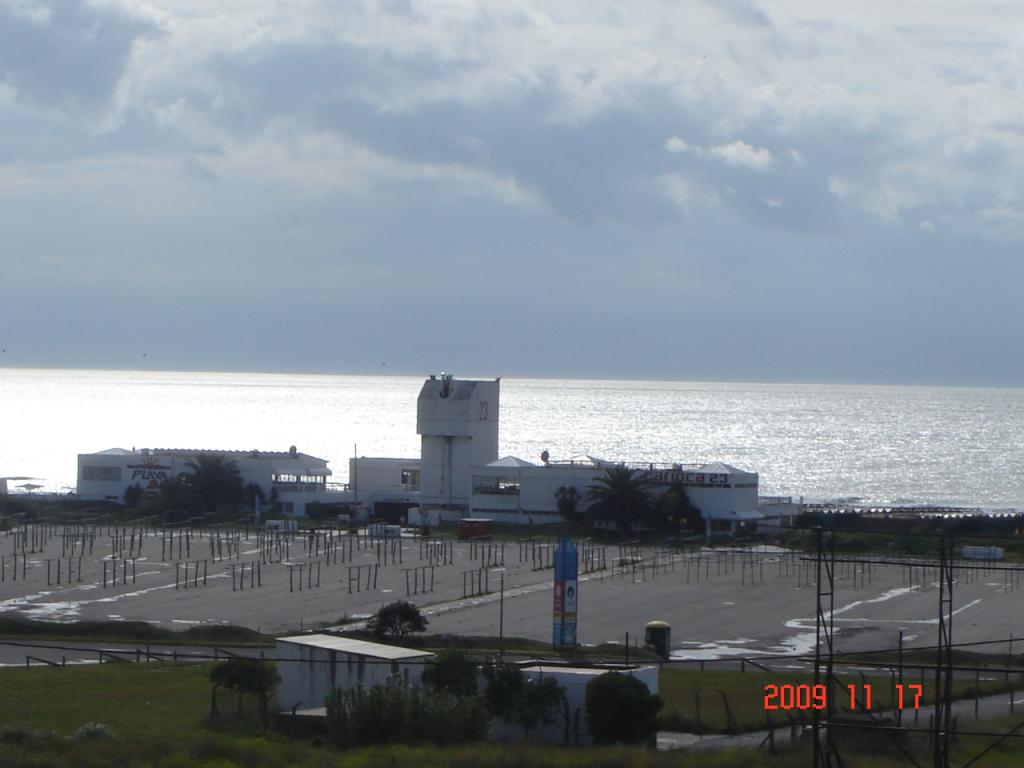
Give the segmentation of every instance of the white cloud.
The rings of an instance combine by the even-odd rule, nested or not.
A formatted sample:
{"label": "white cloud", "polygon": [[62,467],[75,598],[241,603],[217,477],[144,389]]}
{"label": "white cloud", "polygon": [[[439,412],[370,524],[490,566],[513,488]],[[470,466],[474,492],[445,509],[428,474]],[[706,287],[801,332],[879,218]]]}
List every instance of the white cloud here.
{"label": "white cloud", "polygon": [[657,181],[663,193],[675,206],[679,211],[688,216],[692,214],[697,207],[716,207],[720,202],[720,195],[716,190],[698,181],[677,173],[658,176]]}
{"label": "white cloud", "polygon": [[14,17],[28,22],[35,26],[47,26],[52,20],[52,10],[44,5],[30,0],[0,0],[0,6],[5,6]]}
{"label": "white cloud", "polygon": [[112,202],[122,195],[135,198],[134,206],[164,205],[164,196],[133,195],[143,178],[146,188],[160,187],[187,196],[188,176],[199,170],[205,178],[238,188],[264,187],[293,197],[320,196],[339,191],[365,193],[388,184],[430,183],[438,191],[492,199],[510,206],[526,207],[542,205],[540,196],[511,177],[460,164],[408,162],[384,155],[346,137],[312,130],[286,120],[276,121],[259,135],[243,141],[205,125],[177,104],[166,113],[176,125],[185,127],[192,135],[216,145],[205,150],[160,156],[129,154],[87,158],[66,162],[0,164],[0,193],[22,197],[51,195],[58,187],[62,194],[85,194]]}
{"label": "white cloud", "polygon": [[766,171],[775,164],[775,159],[772,153],[767,149],[753,146],[740,140],[731,143],[714,146],[706,150],[706,154],[720,161],[729,166],[746,168],[757,171]]}
{"label": "white cloud", "polygon": [[676,135],[672,135],[665,143],[665,149],[671,153],[681,153],[686,152],[689,148],[688,144],[683,139]]}
{"label": "white cloud", "polygon": [[[1024,115],[1019,72],[1024,71],[1024,43],[1012,6],[951,3],[878,6],[850,1],[816,5],[796,0],[780,0],[762,11],[764,24],[708,1],[673,5],[654,0],[636,0],[627,14],[611,2],[511,0],[498,5],[468,0],[446,3],[408,0],[406,13],[374,0],[335,3],[324,0],[212,0],[199,11],[191,0],[93,0],[85,7],[117,10],[152,26],[135,40],[104,118],[63,115],[88,140],[98,131],[114,134],[133,122],[153,121],[170,137],[178,133],[196,142],[241,143],[295,111],[295,102],[327,116],[361,107],[378,115],[431,119],[430,110],[450,108],[485,123],[492,112],[539,129],[556,124],[574,141],[609,116],[653,117],[664,125],[679,125],[692,142],[673,134],[663,144],[667,154],[691,153],[733,167],[765,172],[783,162],[812,186],[843,177],[850,188],[836,199],[890,220],[954,220],[987,233],[991,211],[1011,209],[1024,192],[1020,131]],[[0,0],[1,4],[38,29],[60,17],[39,1]],[[521,180],[518,167],[489,168],[501,158],[497,150],[470,154],[481,176]],[[297,61],[291,78],[268,83],[255,65],[280,53]],[[368,63],[364,72],[318,70],[314,63],[334,55]],[[403,161],[426,168],[454,165],[429,159]],[[814,151],[809,161],[797,147],[836,147],[834,152]],[[893,157],[913,157],[913,172],[898,168]],[[173,115],[179,102],[189,106],[190,116]],[[345,132],[346,126],[320,126],[316,130]],[[467,125],[465,135],[480,135],[479,125]],[[249,121],[243,130],[232,119]]]}

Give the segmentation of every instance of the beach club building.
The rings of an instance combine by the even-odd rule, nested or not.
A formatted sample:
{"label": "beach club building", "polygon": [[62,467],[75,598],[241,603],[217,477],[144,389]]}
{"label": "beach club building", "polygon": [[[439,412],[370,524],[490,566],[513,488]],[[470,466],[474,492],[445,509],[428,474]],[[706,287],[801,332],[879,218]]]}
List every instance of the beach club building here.
{"label": "beach club building", "polygon": [[415,525],[457,521],[466,518],[486,518],[498,523],[542,524],[560,522],[557,494],[575,491],[578,508],[584,509],[589,488],[612,467],[623,466],[642,472],[653,485],[655,494],[679,484],[713,528],[735,530],[764,517],[758,510],[758,475],[723,463],[660,464],[611,461],[588,456],[562,461],[551,460],[545,450],[538,463],[499,454],[500,380],[462,380],[443,374],[426,379],[417,398],[417,431],[422,441],[419,458],[356,457],[349,460],[349,485],[330,485],[327,461],[291,449],[286,452],[248,451],[203,451],[195,449],[115,449],[78,456],[78,494],[84,499],[121,501],[127,488],[136,484],[153,491],[161,481],[187,471],[187,465],[201,453],[216,453],[236,463],[245,483],[257,483],[268,497],[273,490],[284,514],[303,516],[310,502],[351,503],[359,510],[359,516]]}
{"label": "beach club building", "polygon": [[155,492],[162,482],[190,472],[188,464],[195,461],[200,454],[217,455],[235,464],[239,471],[243,485],[254,484],[260,487],[268,500],[274,492],[284,514],[304,516],[307,503],[315,501],[327,502],[349,498],[345,492],[338,493],[327,486],[331,471],[326,460],[302,453],[292,446],[288,451],[172,449],[130,449],[114,448],[96,453],[78,455],[78,495],[84,499],[98,501],[122,501],[127,488],[137,485],[145,491]]}
{"label": "beach club building", "polygon": [[544,452],[539,463],[499,454],[500,380],[459,380],[444,374],[426,379],[417,400],[417,431],[421,438],[421,457],[404,459],[363,457],[350,459],[350,487],[358,503],[372,509],[372,515],[410,524],[452,522],[468,517],[485,518],[501,523],[552,523],[561,520],[557,505],[558,490],[574,488],[582,510],[589,487],[612,467],[623,465],[641,472],[652,482],[656,493],[679,484],[713,527],[735,530],[763,516],[758,510],[758,475],[723,463],[701,464],[659,464],[610,461],[592,457],[554,462]]}

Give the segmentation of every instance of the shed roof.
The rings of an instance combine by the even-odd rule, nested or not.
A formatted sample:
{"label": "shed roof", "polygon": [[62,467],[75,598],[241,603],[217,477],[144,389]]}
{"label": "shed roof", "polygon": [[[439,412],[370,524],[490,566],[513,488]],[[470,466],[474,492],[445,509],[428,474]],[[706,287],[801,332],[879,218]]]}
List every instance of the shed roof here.
{"label": "shed roof", "polygon": [[346,637],[322,634],[302,635],[276,638],[276,641],[338,651],[355,655],[391,660],[396,660],[427,657],[435,655],[430,652],[383,644]]}
{"label": "shed roof", "polygon": [[525,673],[533,672],[550,675],[575,675],[587,677],[596,677],[611,672],[617,672],[628,675],[634,672],[653,669],[653,665],[632,665],[628,666],[620,665],[613,667],[587,666],[553,665],[536,663],[520,665],[520,669]]}

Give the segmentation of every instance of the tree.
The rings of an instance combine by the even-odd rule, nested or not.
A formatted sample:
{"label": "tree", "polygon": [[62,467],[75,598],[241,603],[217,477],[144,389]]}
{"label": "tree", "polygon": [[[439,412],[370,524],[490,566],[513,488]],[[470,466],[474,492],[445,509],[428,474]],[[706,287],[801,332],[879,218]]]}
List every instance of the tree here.
{"label": "tree", "polygon": [[403,600],[399,600],[381,608],[376,615],[368,620],[367,627],[373,634],[379,637],[387,636],[394,640],[400,640],[409,633],[425,631],[428,622],[415,605]]}
{"label": "tree", "polygon": [[536,680],[525,675],[516,665],[500,664],[492,667],[485,667],[484,672],[488,682],[485,692],[485,699],[488,709],[493,715],[523,728],[524,740],[528,740],[530,731],[539,724],[548,724],[554,721],[556,708],[565,700],[565,689],[553,678],[549,677]]}
{"label": "tree", "polygon": [[238,714],[241,718],[243,695],[248,694],[256,696],[260,705],[261,719],[265,729],[269,727],[267,705],[269,696],[280,677],[272,665],[261,660],[242,658],[233,658],[212,667],[209,678],[212,685],[211,698],[211,718],[216,719],[219,714],[216,701],[216,692],[218,688],[223,687],[238,693]]}
{"label": "tree", "polygon": [[123,498],[124,504],[127,509],[133,509],[138,507],[144,496],[144,492],[141,486],[137,483],[127,487],[124,492]]}
{"label": "tree", "polygon": [[613,521],[620,529],[629,530],[636,523],[650,523],[652,515],[651,483],[642,472],[619,465],[608,469],[605,476],[596,478],[593,484],[589,486],[587,496],[589,503],[588,510],[595,521]]}
{"label": "tree", "polygon": [[657,732],[656,717],[662,706],[662,700],[655,694],[651,694],[646,685],[634,677],[614,672],[609,672],[593,679],[587,685],[585,697],[585,708],[589,731],[595,743],[602,744],[624,743],[629,744],[651,740]]}
{"label": "tree", "polygon": [[421,679],[424,686],[438,692],[444,692],[461,696],[471,696],[477,694],[476,666],[465,651],[460,649],[450,648],[438,654],[437,658],[424,669]]}
{"label": "tree", "polygon": [[236,504],[242,498],[243,486],[240,472],[236,464],[220,454],[201,453],[196,456],[195,461],[185,462],[189,472],[184,475],[185,481],[194,489],[206,512],[213,514],[220,503]]}
{"label": "tree", "polygon": [[700,510],[691,502],[685,489],[680,483],[674,484],[659,497],[656,503],[656,510],[657,516],[662,523],[680,527],[691,530],[703,530],[703,520]]}
{"label": "tree", "polygon": [[164,479],[160,482],[158,492],[152,503],[162,511],[163,517],[166,522],[176,522],[188,518],[198,507],[199,502],[198,497],[192,485],[187,482],[183,474],[176,477]]}
{"label": "tree", "polygon": [[578,503],[581,496],[574,486],[560,486],[555,493],[556,504],[558,512],[566,519],[572,522],[579,522],[580,516],[578,509]]}
{"label": "tree", "polygon": [[256,483],[251,482],[246,484],[242,490],[242,500],[247,504],[249,508],[253,508],[257,497],[261,503],[267,502],[267,496],[260,485]]}

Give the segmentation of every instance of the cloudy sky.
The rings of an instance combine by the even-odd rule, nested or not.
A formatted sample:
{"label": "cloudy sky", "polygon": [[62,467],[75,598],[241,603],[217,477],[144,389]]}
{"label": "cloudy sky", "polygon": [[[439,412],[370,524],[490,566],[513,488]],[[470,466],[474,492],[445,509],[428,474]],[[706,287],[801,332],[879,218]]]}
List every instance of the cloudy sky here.
{"label": "cloudy sky", "polygon": [[582,1],[252,0],[0,0],[0,365],[250,370],[600,376],[735,380],[903,382],[1024,386],[1024,16],[1015,2],[914,2]]}

